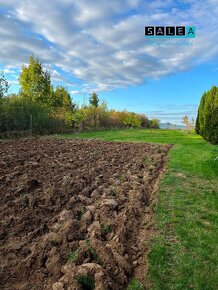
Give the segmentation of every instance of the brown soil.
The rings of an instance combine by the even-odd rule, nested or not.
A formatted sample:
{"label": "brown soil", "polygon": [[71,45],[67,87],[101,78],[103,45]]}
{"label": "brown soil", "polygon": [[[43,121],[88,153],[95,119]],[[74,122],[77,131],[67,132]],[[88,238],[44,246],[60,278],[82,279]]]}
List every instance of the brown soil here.
{"label": "brown soil", "polygon": [[146,258],[153,220],[152,200],[157,182],[163,171],[170,145],[163,145],[139,143],[120,143],[86,140],[59,140],[31,139],[0,144],[0,178],[1,206],[0,217],[1,221],[0,238],[0,289],[34,290],[51,289],[55,290],[92,289],[94,283],[97,290],[110,289],[125,289],[131,276],[135,276],[144,284],[147,263]]}

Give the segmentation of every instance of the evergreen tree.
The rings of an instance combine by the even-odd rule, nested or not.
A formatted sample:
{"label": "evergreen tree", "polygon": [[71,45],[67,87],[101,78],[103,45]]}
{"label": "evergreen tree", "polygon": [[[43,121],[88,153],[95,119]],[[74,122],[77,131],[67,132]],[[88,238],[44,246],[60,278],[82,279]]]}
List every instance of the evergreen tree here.
{"label": "evergreen tree", "polygon": [[200,133],[200,129],[199,118],[199,109],[198,111],[196,120],[195,129],[196,134],[199,134]]}
{"label": "evergreen tree", "polygon": [[213,86],[209,92],[208,92],[206,97],[205,99],[204,114],[205,122],[204,126],[203,135],[202,136],[207,140],[212,143],[218,143],[218,136],[217,132],[218,128],[218,119],[217,115],[218,103],[218,88],[214,86]]}
{"label": "evergreen tree", "polygon": [[94,91],[93,93],[90,97],[89,101],[90,105],[96,108],[98,107],[99,103],[99,99],[96,93]]}
{"label": "evergreen tree", "polygon": [[[218,87],[214,86],[206,93],[204,93],[201,99],[200,104],[198,111],[198,123],[199,129],[198,131],[201,136],[206,140],[214,144],[218,144]],[[197,125],[196,128],[197,130]]]}
{"label": "evergreen tree", "polygon": [[90,97],[89,101],[90,105],[93,109],[94,110],[93,113],[94,128],[97,129],[97,125],[98,113],[99,99],[96,93],[94,91]]}
{"label": "evergreen tree", "polygon": [[202,137],[203,136],[203,132],[205,125],[204,111],[205,99],[207,95],[206,91],[202,96],[199,107],[198,112],[199,110],[199,133]]}

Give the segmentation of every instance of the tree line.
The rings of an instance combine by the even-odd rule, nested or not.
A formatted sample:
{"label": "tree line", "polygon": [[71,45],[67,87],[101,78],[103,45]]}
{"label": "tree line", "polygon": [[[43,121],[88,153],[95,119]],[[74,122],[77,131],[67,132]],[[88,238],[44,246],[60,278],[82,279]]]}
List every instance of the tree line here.
{"label": "tree line", "polygon": [[204,139],[212,143],[213,144],[218,144],[218,87],[214,86],[212,86],[212,88],[208,91],[203,94],[201,98],[200,104],[198,110],[195,129],[196,133],[201,135]]}
{"label": "tree line", "polygon": [[38,59],[31,55],[28,66],[23,66],[19,78],[20,89],[18,94],[8,94],[9,84],[2,72],[0,76],[0,137],[8,137],[9,132],[17,132],[21,133],[30,130],[30,117],[31,115],[32,129],[34,134],[38,134],[61,133],[71,131],[84,131],[104,129],[113,129],[138,127],[149,128],[159,128],[159,120],[155,119],[149,120],[147,116],[143,114],[137,114],[133,112],[125,111],[109,110],[105,101],[100,102],[98,96],[94,91],[90,96],[88,105],[84,104],[80,106],[73,101],[67,87],[61,86],[54,87],[51,81],[51,76],[49,72],[45,70],[42,64]]}

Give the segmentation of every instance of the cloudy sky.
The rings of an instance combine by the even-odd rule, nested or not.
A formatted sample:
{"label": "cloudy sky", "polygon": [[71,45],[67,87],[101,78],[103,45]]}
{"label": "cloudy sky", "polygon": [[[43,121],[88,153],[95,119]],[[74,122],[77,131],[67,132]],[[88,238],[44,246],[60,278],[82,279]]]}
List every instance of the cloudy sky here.
{"label": "cloudy sky", "polygon": [[[0,69],[3,69],[7,78],[11,84],[11,92],[17,92],[19,88],[17,78],[23,64],[27,64],[29,56],[33,54],[41,60],[46,68],[50,71],[54,84],[66,84],[74,100],[79,103],[87,102],[90,92],[97,91],[100,98],[106,100],[110,108],[123,109],[138,112],[145,113],[150,117],[158,117],[163,122],[179,123],[184,114],[195,117],[198,104],[202,93],[213,85],[217,85],[218,71],[218,0],[186,0],[182,1],[170,0],[156,0],[152,1],[134,0],[35,0],[0,0]],[[173,26],[192,25],[196,27],[196,38],[187,45],[180,39],[180,44],[166,43],[151,43],[144,37],[144,27],[151,25],[169,25]]]}

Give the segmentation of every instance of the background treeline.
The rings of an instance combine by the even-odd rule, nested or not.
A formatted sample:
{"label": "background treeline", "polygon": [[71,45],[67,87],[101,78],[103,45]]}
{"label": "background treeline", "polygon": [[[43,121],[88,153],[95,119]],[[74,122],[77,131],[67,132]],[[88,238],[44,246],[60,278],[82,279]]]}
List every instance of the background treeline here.
{"label": "background treeline", "polygon": [[198,114],[197,116],[195,129],[196,133],[201,135],[204,139],[212,143],[213,144],[218,144],[218,87],[214,86],[210,89],[210,90],[204,93],[201,98],[200,104],[198,110]]}
{"label": "background treeline", "polygon": [[52,85],[50,73],[44,69],[42,63],[31,55],[28,67],[23,66],[19,77],[20,90],[18,94],[7,95],[9,86],[3,74],[0,75],[0,137],[8,137],[16,135],[23,135],[31,133],[36,134],[44,134],[95,130],[104,129],[113,129],[138,127],[149,128],[159,128],[159,119],[154,119],[150,120],[143,114],[137,114],[132,112],[124,111],[109,110],[105,102],[99,102],[99,98],[95,92],[90,95],[89,104],[80,106],[74,103],[67,88],[62,86],[57,86],[56,88]]}

